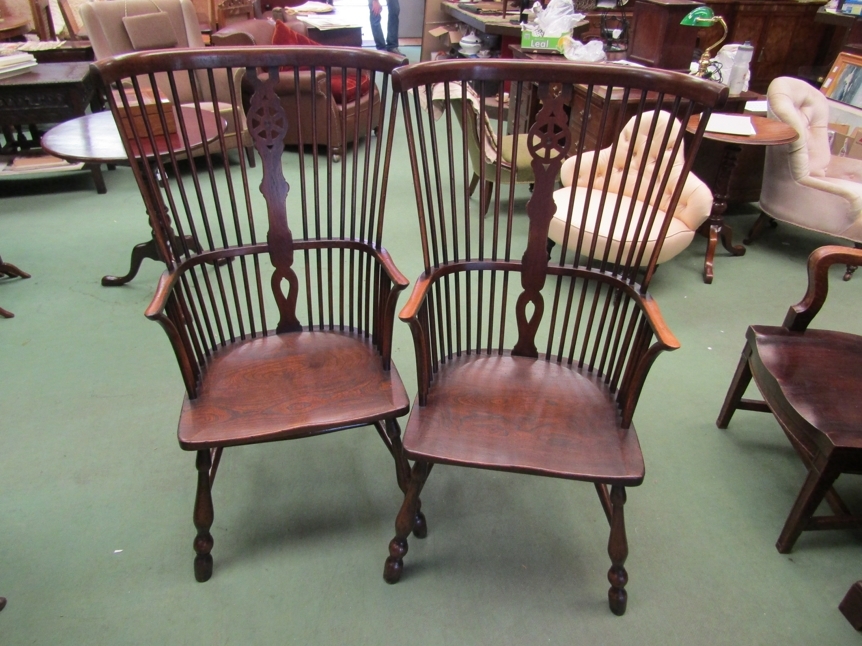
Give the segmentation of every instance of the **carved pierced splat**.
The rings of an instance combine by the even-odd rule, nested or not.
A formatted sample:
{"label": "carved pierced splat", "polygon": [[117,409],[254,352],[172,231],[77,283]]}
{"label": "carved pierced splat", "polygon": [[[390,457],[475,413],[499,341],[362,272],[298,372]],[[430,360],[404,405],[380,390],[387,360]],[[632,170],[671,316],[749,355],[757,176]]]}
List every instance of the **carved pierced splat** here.
{"label": "carved pierced splat", "polygon": [[[280,319],[276,329],[278,333],[300,331],[302,327],[296,315],[298,280],[292,268],[294,259],[294,248],[293,237],[287,222],[286,201],[290,188],[284,176],[281,161],[284,146],[283,141],[289,127],[283,106],[275,92],[279,77],[279,68],[271,67],[267,79],[262,82],[253,68],[246,71],[254,89],[247,118],[248,128],[263,163],[263,177],[259,188],[266,201],[269,224],[267,239],[270,249],[270,258],[275,268],[271,280],[271,286],[279,311]],[[287,293],[282,289],[283,281],[288,285]]]}
{"label": "carved pierced splat", "polygon": [[[513,355],[538,357],[535,341],[536,333],[544,311],[544,302],[541,291],[544,286],[548,261],[547,244],[549,226],[556,209],[552,196],[564,157],[569,149],[571,135],[564,106],[570,100],[571,86],[545,83],[539,85],[538,95],[543,105],[527,135],[527,144],[532,158],[531,163],[535,177],[534,191],[527,205],[527,213],[530,221],[528,244],[522,260],[524,268],[521,274],[521,284],[524,290],[519,296],[516,307],[516,319],[518,324],[519,338],[513,349]],[[532,305],[532,313],[528,315],[528,305]]]}

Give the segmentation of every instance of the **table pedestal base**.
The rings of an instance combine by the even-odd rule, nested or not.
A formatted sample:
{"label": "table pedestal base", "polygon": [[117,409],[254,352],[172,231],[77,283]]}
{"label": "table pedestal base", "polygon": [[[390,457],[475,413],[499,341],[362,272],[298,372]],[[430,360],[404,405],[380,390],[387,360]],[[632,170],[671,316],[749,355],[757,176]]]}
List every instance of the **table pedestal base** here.
{"label": "table pedestal base", "polygon": [[714,272],[713,268],[715,252],[719,238],[724,248],[733,256],[743,256],[747,249],[741,245],[732,245],[732,229],[724,221],[723,216],[727,208],[731,179],[741,151],[741,146],[734,144],[725,144],[723,156],[714,181],[714,202],[709,218],[699,230],[708,240],[703,272],[704,282],[709,285],[713,282]]}
{"label": "table pedestal base", "polygon": [[[101,280],[101,285],[108,287],[119,286],[124,285],[134,279],[145,259],[150,259],[162,262],[164,261],[159,253],[155,238],[151,238],[148,242],[137,244],[133,249],[131,254],[130,269],[126,275],[118,277],[110,275],[104,276]],[[187,235],[185,238],[186,245],[198,253],[202,250],[192,236]]]}

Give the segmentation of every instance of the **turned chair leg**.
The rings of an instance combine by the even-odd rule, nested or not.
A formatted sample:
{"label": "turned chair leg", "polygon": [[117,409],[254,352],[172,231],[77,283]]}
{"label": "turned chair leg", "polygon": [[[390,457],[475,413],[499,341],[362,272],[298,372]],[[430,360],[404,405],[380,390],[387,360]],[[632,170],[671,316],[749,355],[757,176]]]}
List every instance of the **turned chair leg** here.
{"label": "turned chair leg", "polygon": [[411,532],[415,532],[418,538],[423,538],[427,533],[427,526],[424,515],[420,512],[421,504],[419,496],[429,473],[431,465],[425,462],[417,461],[412,470],[402,506],[396,519],[396,535],[389,544],[389,555],[385,562],[383,577],[387,583],[394,584],[400,580],[403,572],[403,558],[408,550],[407,538]]}
{"label": "turned chair leg", "polygon": [[608,549],[608,553],[611,559],[612,565],[608,572],[608,579],[611,584],[608,593],[609,606],[614,615],[621,616],[626,612],[627,594],[624,588],[628,581],[628,576],[624,566],[625,561],[628,555],[628,549],[625,528],[623,508],[626,500],[625,488],[615,484],[611,489],[610,497],[612,508],[611,528]]}
{"label": "turned chair leg", "polygon": [[479,175],[474,173],[472,177],[471,181],[469,185],[469,195],[471,198],[479,182]]}
{"label": "turned chair leg", "polygon": [[212,457],[209,449],[197,451],[196,464],[198,475],[198,483],[193,516],[194,524],[198,532],[193,544],[196,555],[194,562],[194,569],[195,579],[199,582],[205,582],[211,578],[213,566],[211,552],[214,542],[210,530],[214,520],[214,513],[211,494],[211,475]]}
{"label": "turned chair leg", "polygon": [[716,422],[717,427],[721,429],[726,429],[734,413],[737,409],[744,394],[751,380],[752,376],[751,370],[749,364],[749,359],[751,355],[751,349],[747,342],[741,354],[741,357],[720,412]]}
{"label": "turned chair leg", "polygon": [[256,165],[255,150],[253,146],[246,146],[245,149],[246,154],[249,167],[253,168],[257,166]]}
{"label": "turned chair leg", "polygon": [[493,190],[494,184],[491,180],[486,180],[484,184],[483,193],[484,205],[483,216],[487,216],[491,203],[493,195]]}

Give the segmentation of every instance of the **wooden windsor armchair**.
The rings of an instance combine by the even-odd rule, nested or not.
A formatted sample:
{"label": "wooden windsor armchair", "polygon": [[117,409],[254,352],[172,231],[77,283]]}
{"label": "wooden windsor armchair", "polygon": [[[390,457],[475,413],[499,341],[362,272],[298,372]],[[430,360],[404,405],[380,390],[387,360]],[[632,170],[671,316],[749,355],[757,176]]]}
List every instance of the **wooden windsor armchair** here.
{"label": "wooden windsor armchair", "polygon": [[[194,570],[197,581],[206,581],[212,574],[213,482],[224,447],[301,438],[355,427],[374,426],[394,456],[400,455],[400,430],[397,419],[408,411],[409,400],[391,360],[392,329],[398,295],[408,284],[381,245],[387,170],[384,160],[392,129],[379,127],[380,137],[351,147],[339,165],[316,152],[282,156],[285,130],[303,126],[288,119],[274,89],[281,76],[298,76],[301,69],[324,69],[330,79],[365,73],[387,98],[370,129],[384,123],[392,97],[389,77],[393,68],[406,62],[390,55],[357,49],[259,48],[223,48],[133,54],[97,63],[116,120],[167,267],[145,316],[163,325],[175,352],[186,389],[178,430],[180,447],[196,453],[197,491],[193,517],[196,529]],[[253,87],[247,121],[262,168],[251,169],[242,155],[232,164],[226,156],[228,123],[217,122],[200,144],[203,156],[194,156],[186,135],[206,130],[207,102],[224,101],[234,106],[234,127],[242,120],[237,107],[242,75]],[[177,87],[191,87],[195,111],[178,110]],[[217,96],[216,77],[227,78],[229,97]],[[396,481],[403,487],[407,478],[397,460]],[[159,149],[166,153],[150,157],[140,152]],[[207,84],[209,93],[198,92],[198,84]]]}
{"label": "wooden windsor armchair", "polygon": [[[391,584],[401,579],[410,531],[421,538],[428,532],[419,496],[435,463],[593,482],[610,525],[609,605],[615,614],[625,613],[628,551],[623,512],[627,487],[641,484],[645,467],[632,419],[649,367],[661,352],[679,347],[647,290],[661,247],[661,236],[653,247],[647,236],[632,236],[632,245],[596,252],[595,242],[562,245],[551,261],[546,246],[549,224],[556,210],[553,194],[559,170],[570,150],[585,151],[585,127],[621,130],[624,124],[603,110],[570,118],[567,109],[575,85],[585,86],[588,99],[599,85],[621,95],[627,108],[619,113],[636,116],[643,137],[657,133],[658,112],[646,110],[646,89],[656,92],[672,118],[684,124],[695,110],[709,111],[727,92],[721,86],[675,73],[607,66],[513,61],[444,61],[395,69],[393,84],[401,94],[416,195],[424,270],[400,316],[413,331],[418,374],[418,392],[403,438],[402,470],[414,459],[384,570],[384,579]],[[493,178],[483,164],[477,171],[481,181],[493,180],[492,196],[471,201],[470,133],[456,126],[467,122],[467,85],[472,81],[480,96],[473,104],[481,118],[488,110],[491,84],[499,84],[495,103],[520,115],[527,91],[535,89],[543,106],[530,130],[510,133],[514,158],[527,148],[536,183],[532,195],[498,164]],[[675,181],[661,225],[666,231],[703,132],[697,131],[691,146],[683,148],[683,128],[663,128],[661,137],[676,137],[668,149],[685,158],[682,172],[672,171],[672,164],[632,158],[631,151],[615,160],[626,168],[626,180],[664,194],[666,182]],[[658,210],[625,210],[609,201],[598,216],[625,221],[623,226],[650,231]],[[608,200],[607,179],[594,168],[588,180],[573,187],[572,194],[600,189],[600,199]],[[489,116],[498,142],[507,134],[507,121]],[[637,282],[639,264],[647,267],[642,282]],[[569,208],[568,218],[588,217]],[[489,134],[479,128],[480,148]],[[486,201],[491,203],[489,217],[483,217]]]}

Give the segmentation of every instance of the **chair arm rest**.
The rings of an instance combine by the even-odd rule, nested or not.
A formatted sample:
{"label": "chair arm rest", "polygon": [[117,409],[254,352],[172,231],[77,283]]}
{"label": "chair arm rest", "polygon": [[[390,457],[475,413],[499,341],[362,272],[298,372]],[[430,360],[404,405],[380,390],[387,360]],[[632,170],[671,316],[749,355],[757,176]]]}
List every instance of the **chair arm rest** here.
{"label": "chair arm rest", "polygon": [[250,19],[229,25],[215,32],[211,37],[212,46],[233,46],[270,45],[272,41],[272,36],[275,28],[273,24],[266,20],[258,19]]}
{"label": "chair arm rest", "polygon": [[174,285],[182,273],[182,270],[164,271],[159,279],[156,290],[150,303],[145,312],[146,319],[154,320],[159,320],[163,314]]}
{"label": "chair arm rest", "polygon": [[681,344],[669,328],[662,315],[658,305],[649,295],[645,295],[641,302],[641,306],[648,321],[656,337],[657,343],[661,345],[663,350],[675,350],[681,348]]}
{"label": "chair arm rest", "polygon": [[847,157],[835,156],[833,155],[829,164],[825,170],[826,177],[829,177],[862,183],[862,160],[855,159]]}
{"label": "chair arm rest", "polygon": [[385,249],[381,248],[376,251],[376,256],[378,261],[390,280],[396,285],[399,291],[404,289],[410,285],[409,281],[397,268],[389,253]]}
{"label": "chair arm rest", "polygon": [[783,323],[784,327],[792,331],[804,331],[820,310],[827,297],[828,289],[828,270],[832,265],[837,263],[857,266],[862,264],[862,250],[839,246],[826,246],[816,249],[808,258],[808,286],[804,298],[798,303],[790,307]]}
{"label": "chair arm rest", "polygon": [[[680,344],[665,322],[657,304],[649,294],[638,296],[637,301],[656,339],[654,343],[642,351],[639,359],[635,365],[629,367],[630,375],[625,381],[625,386],[621,388],[621,401],[622,427],[628,429],[648,373],[655,360],[661,352],[668,350],[675,350],[679,348]],[[649,340],[638,332],[640,338],[635,341],[636,345],[645,343]]]}
{"label": "chair arm rest", "polygon": [[796,180],[798,184],[834,195],[846,200],[851,203],[859,199],[859,195],[853,191],[846,188],[838,184],[810,175]]}

